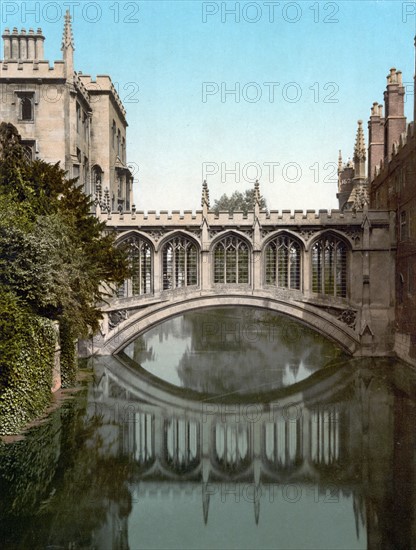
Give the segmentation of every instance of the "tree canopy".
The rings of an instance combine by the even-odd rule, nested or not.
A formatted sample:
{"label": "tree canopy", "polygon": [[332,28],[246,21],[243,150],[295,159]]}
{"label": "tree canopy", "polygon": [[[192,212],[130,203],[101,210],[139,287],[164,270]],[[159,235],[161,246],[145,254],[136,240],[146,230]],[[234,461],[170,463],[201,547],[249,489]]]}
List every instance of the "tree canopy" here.
{"label": "tree canopy", "polygon": [[91,214],[92,199],[85,195],[74,179],[67,179],[64,170],[57,164],[49,164],[41,160],[30,161],[26,158],[18,132],[12,124],[0,123],[0,283],[2,287],[15,293],[35,313],[54,320],[66,318],[74,329],[74,337],[84,336],[97,329],[101,314],[97,303],[105,299],[104,284],[120,284],[129,273],[128,261],[125,250],[114,246],[114,237],[105,232],[105,225]]}
{"label": "tree canopy", "polygon": [[[226,211],[231,212],[242,211],[245,215],[249,211],[253,211],[255,202],[255,193],[254,189],[249,189],[243,192],[235,191],[230,197],[224,194],[218,199],[215,200],[213,210],[216,214],[220,211]],[[265,200],[262,196],[260,199],[260,207],[262,210],[268,208]]]}

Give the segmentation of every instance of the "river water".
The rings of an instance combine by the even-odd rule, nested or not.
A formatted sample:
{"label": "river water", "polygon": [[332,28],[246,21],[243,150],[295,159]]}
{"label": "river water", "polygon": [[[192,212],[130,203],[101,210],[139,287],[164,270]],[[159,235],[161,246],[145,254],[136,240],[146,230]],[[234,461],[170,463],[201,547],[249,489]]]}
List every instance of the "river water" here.
{"label": "river water", "polygon": [[393,359],[361,360],[348,358],[333,344],[304,326],[272,313],[232,307],[195,311],[166,321],[135,340],[117,357],[92,358],[84,368],[93,369],[94,377],[79,393],[51,415],[47,422],[31,430],[22,441],[0,447],[0,548],[5,549],[290,549],[416,549],[416,372]]}

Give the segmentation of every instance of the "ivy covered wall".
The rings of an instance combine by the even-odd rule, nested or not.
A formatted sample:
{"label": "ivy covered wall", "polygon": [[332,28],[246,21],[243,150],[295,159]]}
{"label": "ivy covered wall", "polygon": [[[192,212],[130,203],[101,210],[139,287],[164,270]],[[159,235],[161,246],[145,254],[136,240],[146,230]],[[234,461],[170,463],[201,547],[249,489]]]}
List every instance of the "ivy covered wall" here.
{"label": "ivy covered wall", "polygon": [[51,320],[35,315],[22,305],[19,299],[11,292],[0,290],[0,435],[17,434],[27,423],[43,413],[51,399],[52,373],[54,362],[56,332]]}

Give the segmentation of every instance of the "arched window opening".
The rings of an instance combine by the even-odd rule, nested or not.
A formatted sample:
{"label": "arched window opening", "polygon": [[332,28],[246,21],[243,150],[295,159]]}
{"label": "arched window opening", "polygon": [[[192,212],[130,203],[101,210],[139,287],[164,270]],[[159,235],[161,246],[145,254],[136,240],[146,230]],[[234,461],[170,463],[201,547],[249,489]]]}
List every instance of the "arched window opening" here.
{"label": "arched window opening", "polygon": [[214,249],[214,283],[236,283],[240,283],[244,284],[249,282],[249,251],[248,246],[243,240],[236,236],[227,236],[218,242]]}
{"label": "arched window opening", "polygon": [[152,293],[152,273],[153,269],[152,262],[152,252],[150,244],[136,236],[134,236],[122,242],[128,247],[128,253],[132,274],[130,279],[126,279],[123,284],[119,289],[118,294],[119,298],[143,295]]}
{"label": "arched window opening", "polygon": [[244,470],[250,463],[251,458],[250,439],[249,428],[238,424],[234,425],[218,424],[215,427],[214,441],[215,443],[214,450],[215,462],[224,470],[230,473],[233,473]]}
{"label": "arched window opening", "polygon": [[163,290],[168,290],[183,287],[198,285],[198,255],[196,245],[191,241],[185,237],[175,237],[163,246]]}
{"label": "arched window opening", "polygon": [[179,418],[173,418],[165,421],[165,459],[168,466],[177,471],[184,472],[192,470],[199,462],[199,457],[200,453],[199,446],[199,426],[196,421]]}
{"label": "arched window opening", "polygon": [[22,95],[20,99],[20,119],[23,121],[32,121],[33,119],[33,97],[29,95]]}
{"label": "arched window opening", "polygon": [[99,165],[95,165],[92,169],[92,183],[93,187],[92,190],[95,194],[96,199],[101,203],[103,196],[103,192],[102,194],[103,188],[102,186],[103,182],[103,172],[100,167]]}
{"label": "arched window opening", "polygon": [[323,236],[312,246],[312,291],[316,293],[331,295],[337,297],[346,297],[347,287],[346,277],[347,269],[347,248],[344,242],[333,236]]}
{"label": "arched window opening", "polygon": [[301,264],[301,249],[299,243],[287,235],[280,235],[267,244],[265,251],[265,282],[267,284],[290,289],[301,289],[301,284],[300,268]]}

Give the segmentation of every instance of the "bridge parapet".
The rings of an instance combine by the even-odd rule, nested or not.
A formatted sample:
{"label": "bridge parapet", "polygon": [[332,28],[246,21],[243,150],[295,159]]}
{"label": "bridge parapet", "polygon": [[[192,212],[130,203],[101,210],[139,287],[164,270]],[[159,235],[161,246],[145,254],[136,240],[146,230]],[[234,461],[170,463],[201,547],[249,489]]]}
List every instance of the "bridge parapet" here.
{"label": "bridge parapet", "polygon": [[240,224],[246,226],[253,226],[257,221],[260,225],[293,226],[299,225],[328,226],[361,226],[366,218],[372,225],[390,225],[390,211],[371,210],[367,212],[359,211],[350,211],[342,212],[338,210],[293,210],[282,210],[260,211],[257,216],[253,211],[245,213],[241,212],[235,212],[231,213],[222,211],[217,214],[213,211],[209,211],[205,215],[202,210],[193,211],[189,210],[183,211],[147,211],[107,212],[99,210],[98,215],[109,227],[116,226],[119,231],[120,228],[133,226],[137,228],[156,226],[162,226],[167,229],[174,226],[201,226],[205,220],[209,226],[235,227]]}

